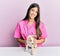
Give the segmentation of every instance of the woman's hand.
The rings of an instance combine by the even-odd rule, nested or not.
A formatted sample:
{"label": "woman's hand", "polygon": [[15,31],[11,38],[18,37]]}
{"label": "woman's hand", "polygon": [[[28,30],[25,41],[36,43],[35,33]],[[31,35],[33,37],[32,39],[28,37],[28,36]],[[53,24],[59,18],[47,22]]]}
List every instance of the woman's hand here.
{"label": "woman's hand", "polygon": [[23,42],[25,45],[26,47],[27,44],[25,39]]}
{"label": "woman's hand", "polygon": [[38,41],[35,37],[34,39],[34,44],[37,44],[37,40]]}
{"label": "woman's hand", "polygon": [[27,40],[23,40],[19,38],[17,38],[17,41],[20,43],[24,43],[26,45],[27,44],[26,41]]}

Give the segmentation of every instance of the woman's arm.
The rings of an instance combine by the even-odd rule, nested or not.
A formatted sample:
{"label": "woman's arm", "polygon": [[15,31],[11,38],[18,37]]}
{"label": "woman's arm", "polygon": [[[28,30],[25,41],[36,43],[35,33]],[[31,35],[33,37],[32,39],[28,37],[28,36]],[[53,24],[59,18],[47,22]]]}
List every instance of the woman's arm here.
{"label": "woman's arm", "polygon": [[18,38],[17,37],[17,41],[20,43],[22,43],[26,44],[26,40],[25,40]]}
{"label": "woman's arm", "polygon": [[44,43],[45,42],[45,38],[42,38],[38,40],[36,38],[35,41],[36,44],[40,43]]}
{"label": "woman's arm", "polygon": [[37,43],[44,43],[45,42],[45,38],[44,38],[37,40]]}

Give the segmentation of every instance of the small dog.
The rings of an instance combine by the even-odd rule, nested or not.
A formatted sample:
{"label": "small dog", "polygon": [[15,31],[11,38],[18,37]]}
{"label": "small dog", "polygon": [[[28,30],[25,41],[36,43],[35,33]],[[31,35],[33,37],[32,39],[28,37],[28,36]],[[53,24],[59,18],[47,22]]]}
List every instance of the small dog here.
{"label": "small dog", "polygon": [[26,47],[26,51],[28,51],[29,47],[31,48],[31,54],[33,55],[34,54],[34,50],[37,46],[37,44],[34,45],[34,37],[36,37],[36,35],[29,35],[27,38],[26,43],[27,43]]}

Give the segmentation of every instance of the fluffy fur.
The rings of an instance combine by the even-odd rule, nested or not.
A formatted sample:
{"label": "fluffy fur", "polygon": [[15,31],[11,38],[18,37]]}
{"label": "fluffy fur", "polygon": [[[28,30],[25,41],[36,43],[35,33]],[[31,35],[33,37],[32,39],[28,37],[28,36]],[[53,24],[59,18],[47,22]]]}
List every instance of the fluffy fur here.
{"label": "fluffy fur", "polygon": [[34,45],[34,37],[36,37],[36,35],[29,35],[27,38],[26,43],[27,43],[26,47],[26,51],[28,51],[29,47],[31,47],[31,54],[33,55],[34,54],[34,50],[37,46],[37,44]]}

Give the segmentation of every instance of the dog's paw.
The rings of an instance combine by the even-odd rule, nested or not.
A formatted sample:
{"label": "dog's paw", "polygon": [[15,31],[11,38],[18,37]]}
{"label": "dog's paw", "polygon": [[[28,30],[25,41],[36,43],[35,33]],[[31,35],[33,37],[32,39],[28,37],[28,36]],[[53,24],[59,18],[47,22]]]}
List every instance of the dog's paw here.
{"label": "dog's paw", "polygon": [[35,54],[31,52],[31,55],[33,56]]}

